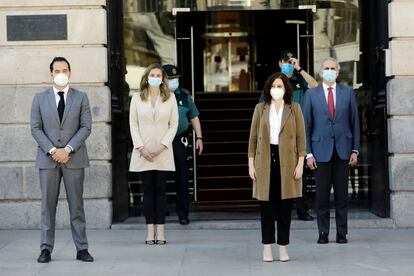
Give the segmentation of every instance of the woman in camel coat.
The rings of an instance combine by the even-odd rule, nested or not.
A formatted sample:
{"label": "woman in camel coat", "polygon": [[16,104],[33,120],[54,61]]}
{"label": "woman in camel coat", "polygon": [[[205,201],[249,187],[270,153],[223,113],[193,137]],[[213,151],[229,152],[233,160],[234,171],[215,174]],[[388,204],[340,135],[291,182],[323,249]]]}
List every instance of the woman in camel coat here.
{"label": "woman in camel coat", "polygon": [[253,181],[253,197],[261,201],[261,215],[262,243],[264,244],[263,261],[273,261],[271,244],[275,243],[275,218],[277,222],[277,242],[279,246],[279,259],[284,262],[289,260],[286,247],[289,242],[292,199],[302,196],[302,178],[304,158],[306,154],[306,142],[303,116],[299,104],[291,102],[292,90],[288,77],[281,73],[275,73],[267,79],[264,89],[265,101],[256,105],[253,116],[250,133],[248,154],[249,160],[249,174]]}

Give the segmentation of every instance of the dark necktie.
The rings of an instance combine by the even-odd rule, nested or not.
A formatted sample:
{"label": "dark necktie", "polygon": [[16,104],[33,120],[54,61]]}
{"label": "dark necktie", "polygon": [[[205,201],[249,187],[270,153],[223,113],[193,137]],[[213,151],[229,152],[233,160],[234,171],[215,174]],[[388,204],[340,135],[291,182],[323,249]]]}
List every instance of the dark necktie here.
{"label": "dark necktie", "polygon": [[334,118],[334,106],[333,91],[332,93],[333,88],[331,87],[329,87],[328,90],[328,109],[332,122]]}
{"label": "dark necktie", "polygon": [[58,92],[59,98],[60,96],[60,102],[59,100],[58,106],[57,108],[60,120],[61,123],[63,117],[65,106],[64,96],[64,92]]}

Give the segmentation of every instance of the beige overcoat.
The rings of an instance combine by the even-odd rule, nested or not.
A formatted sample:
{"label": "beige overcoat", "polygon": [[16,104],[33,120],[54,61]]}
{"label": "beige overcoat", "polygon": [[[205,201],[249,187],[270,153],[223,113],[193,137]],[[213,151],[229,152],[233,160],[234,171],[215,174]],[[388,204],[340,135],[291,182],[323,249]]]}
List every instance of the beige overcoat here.
{"label": "beige overcoat", "polygon": [[[306,139],[303,116],[301,110],[300,105],[296,103],[287,104],[285,102],[282,117],[281,129],[279,135],[279,153],[281,172],[281,193],[282,199],[296,198],[302,196],[302,179],[294,180],[294,171],[297,165],[299,156],[306,156]],[[269,199],[271,155],[270,149],[269,113],[270,109],[270,105],[265,103],[258,103],[255,108],[251,125],[248,153],[249,158],[253,157],[256,171],[256,181],[253,181],[253,197],[259,200],[268,201]]]}
{"label": "beige overcoat", "polygon": [[[153,109],[150,100],[142,101],[139,93],[134,93],[130,105],[130,130],[133,142],[133,147],[129,170],[137,172],[153,170],[168,171],[175,171],[172,143],[176,133],[178,125],[178,109],[174,93],[172,93],[167,101],[163,102],[159,96]],[[138,150],[139,147],[144,146],[150,150],[154,149],[161,144],[167,147],[161,154],[154,158],[154,162],[150,162],[143,157]]]}

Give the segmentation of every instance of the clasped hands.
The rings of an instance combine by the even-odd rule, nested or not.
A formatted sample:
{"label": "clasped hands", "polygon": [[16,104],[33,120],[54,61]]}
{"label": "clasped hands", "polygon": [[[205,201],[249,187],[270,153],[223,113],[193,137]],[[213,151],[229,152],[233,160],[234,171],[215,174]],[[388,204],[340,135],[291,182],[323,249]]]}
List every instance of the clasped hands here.
{"label": "clasped hands", "polygon": [[138,150],[143,157],[150,162],[153,162],[155,157],[159,155],[161,152],[167,148],[165,145],[160,144],[159,146],[152,150],[149,150],[144,146],[139,147]]}
{"label": "clasped hands", "polygon": [[57,148],[51,155],[52,159],[56,162],[61,164],[65,164],[70,160],[70,156],[69,155],[64,149],[65,148]]}

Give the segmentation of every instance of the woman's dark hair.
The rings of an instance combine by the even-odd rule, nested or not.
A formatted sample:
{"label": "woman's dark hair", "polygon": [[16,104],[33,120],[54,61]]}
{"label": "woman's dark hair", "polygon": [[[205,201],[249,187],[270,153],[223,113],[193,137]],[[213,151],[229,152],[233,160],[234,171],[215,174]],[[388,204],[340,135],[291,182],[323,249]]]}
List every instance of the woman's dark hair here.
{"label": "woman's dark hair", "polygon": [[68,70],[71,71],[71,67],[69,62],[63,57],[54,57],[54,58],[50,64],[50,72],[53,72],[53,66],[55,62],[66,62],[68,66]]}
{"label": "woman's dark hair", "polygon": [[288,104],[291,104],[291,102],[293,91],[289,78],[281,72],[277,72],[268,77],[268,78],[265,83],[264,88],[264,100],[265,102],[270,104],[272,98],[270,92],[272,85],[276,78],[277,79],[281,79],[284,85],[285,89],[285,93],[283,97],[284,102]]}

